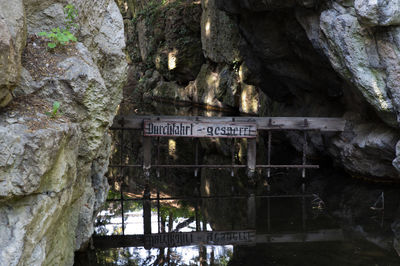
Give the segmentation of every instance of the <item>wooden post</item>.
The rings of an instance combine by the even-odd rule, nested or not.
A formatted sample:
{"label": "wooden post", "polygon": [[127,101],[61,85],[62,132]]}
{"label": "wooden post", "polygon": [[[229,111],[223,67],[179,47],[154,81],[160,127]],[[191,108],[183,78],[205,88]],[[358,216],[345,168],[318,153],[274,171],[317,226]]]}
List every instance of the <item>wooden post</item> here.
{"label": "wooden post", "polygon": [[[303,146],[302,163],[304,165],[306,165],[306,161],[307,145],[307,135],[306,131],[303,131]],[[302,170],[302,178],[304,179],[306,175],[306,170],[304,167]],[[308,127],[308,120],[306,119],[304,119],[304,127]]]}
{"label": "wooden post", "polygon": [[[235,165],[235,144],[236,142],[234,138],[232,139],[231,140],[231,161],[232,165]],[[234,177],[234,167],[232,167],[231,172],[231,177]]]}
{"label": "wooden post", "polygon": [[[195,165],[198,165],[199,163],[199,156],[198,152],[199,146],[199,140],[198,138],[194,138],[195,156]],[[194,172],[194,176],[197,177],[198,175],[199,168],[195,168]]]}
{"label": "wooden post", "polygon": [[157,219],[158,233],[161,233],[161,219],[160,215],[161,217],[160,209],[161,205],[160,207],[160,192],[158,187],[157,189]]}
{"label": "wooden post", "polygon": [[200,228],[199,205],[199,190],[196,188],[195,187],[194,196],[196,197],[195,208],[195,215],[196,227],[196,231],[200,231],[201,230]]}
{"label": "wooden post", "polygon": [[143,165],[144,175],[146,179],[149,179],[150,175],[151,161],[151,151],[152,141],[151,137],[147,137],[143,136]]}
{"label": "wooden post", "polygon": [[[122,166],[125,164],[124,159],[124,131],[123,129],[121,130],[120,141],[120,163],[121,167],[120,171],[121,171],[120,187],[120,194],[121,214],[121,218],[122,234],[125,235],[124,206],[124,202],[123,191],[122,186],[123,188],[124,170],[125,168]],[[121,119],[120,122],[121,128],[125,127],[124,126],[124,119]]]}
{"label": "wooden post", "polygon": [[[271,165],[271,147],[272,143],[271,145],[272,139],[272,133],[269,129],[268,134],[268,139],[267,156],[267,164],[270,165]],[[270,174],[270,168],[267,168],[267,176],[269,182]]]}
{"label": "wooden post", "polygon": [[253,139],[248,138],[247,141],[247,173],[250,178],[254,175],[256,167],[256,138],[251,138]]}
{"label": "wooden post", "polygon": [[[160,137],[157,137],[157,150],[156,165],[162,164],[160,162]],[[160,178],[160,170],[158,167],[156,170],[156,174],[157,178]]]}
{"label": "wooden post", "polygon": [[248,228],[246,229],[255,229],[256,227],[256,198],[254,193],[253,193],[251,194],[250,194],[248,199],[247,202],[247,212]]}
{"label": "wooden post", "polygon": [[271,204],[270,199],[268,196],[267,201],[267,229],[269,234],[271,231],[271,216],[270,209],[271,207],[270,202]]}
{"label": "wooden post", "polygon": [[[235,163],[235,139],[233,139],[235,138],[231,139],[231,162],[233,166]],[[231,177],[234,177],[234,169],[232,166],[231,173]],[[235,122],[235,118],[232,118],[232,122]]]}
{"label": "wooden post", "polygon": [[[143,205],[143,217],[144,231],[144,235],[145,235],[151,234],[151,207],[150,194],[150,190],[148,185],[146,185],[146,186],[143,197],[144,198]],[[145,247],[146,249],[150,249],[152,247],[147,246],[145,242]]]}
{"label": "wooden post", "polygon": [[[269,129],[268,134],[268,139],[267,162],[268,165],[271,165],[271,155],[272,137],[272,133]],[[270,184],[269,186],[271,173],[271,168],[267,168],[267,190],[270,191]]]}
{"label": "wooden post", "polygon": [[[302,198],[302,228],[304,232],[306,229],[306,221],[307,217],[306,208],[306,200],[304,196]],[[305,131],[303,131],[303,146],[302,161],[302,165],[306,165],[307,142],[307,132]],[[306,170],[304,167],[302,170],[302,192],[304,195],[305,191],[305,184]],[[304,119],[304,126],[305,128],[308,127],[308,120],[306,119]]]}
{"label": "wooden post", "polygon": [[125,223],[124,219],[125,221],[124,214],[124,200],[122,187],[122,183],[121,181],[120,188],[120,196],[121,212],[121,218],[122,230],[122,234],[125,235]]}

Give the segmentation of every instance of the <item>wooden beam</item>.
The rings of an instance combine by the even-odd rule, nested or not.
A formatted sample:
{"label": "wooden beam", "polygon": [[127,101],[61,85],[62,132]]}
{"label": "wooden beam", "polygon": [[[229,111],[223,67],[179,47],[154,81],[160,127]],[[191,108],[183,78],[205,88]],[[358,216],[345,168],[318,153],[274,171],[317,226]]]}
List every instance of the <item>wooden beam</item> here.
{"label": "wooden beam", "polygon": [[92,236],[94,247],[102,249],[121,247],[133,247],[144,246],[154,248],[174,247],[205,244],[212,245],[224,245],[235,244],[239,245],[255,243],[256,239],[256,232],[253,230],[244,230],[240,231],[210,231],[165,233],[142,235],[127,235],[123,236],[119,235],[109,236]]}
{"label": "wooden beam", "polygon": [[152,151],[151,153],[152,146],[152,138],[150,137],[143,136],[143,169],[145,174],[145,178],[147,178],[149,177],[149,173],[151,166]]}
{"label": "wooden beam", "polygon": [[144,234],[151,234],[151,210],[150,191],[148,185],[146,185],[146,186],[143,197],[145,199],[143,202],[143,222]]}
{"label": "wooden beam", "polygon": [[256,236],[256,243],[290,243],[313,242],[323,242],[340,241],[344,241],[343,229],[322,229],[322,230],[303,232],[305,233],[293,233],[271,234],[260,234]]}
{"label": "wooden beam", "polygon": [[[343,131],[347,120],[340,118],[314,117],[234,117],[236,123],[249,123],[256,122],[258,130],[319,130],[324,132],[329,131]],[[155,121],[164,121],[187,122],[199,122],[212,123],[225,122],[227,123],[232,122],[232,117],[208,117],[186,116],[117,116],[115,119],[111,129],[121,129],[122,127],[119,121],[123,121],[123,129],[143,129],[144,120]],[[307,119],[307,125],[304,124],[304,119]]]}
{"label": "wooden beam", "polygon": [[249,198],[247,200],[247,224],[249,229],[256,229],[256,199],[255,194],[250,194]]}
{"label": "wooden beam", "polygon": [[[246,165],[189,165],[185,164],[179,165],[174,165],[170,164],[172,165],[152,165],[152,167],[157,168],[245,168],[248,166]],[[302,168],[311,169],[318,169],[320,165],[255,165],[255,168],[295,168],[304,169]],[[109,165],[110,168],[141,168],[144,166],[142,165]]]}

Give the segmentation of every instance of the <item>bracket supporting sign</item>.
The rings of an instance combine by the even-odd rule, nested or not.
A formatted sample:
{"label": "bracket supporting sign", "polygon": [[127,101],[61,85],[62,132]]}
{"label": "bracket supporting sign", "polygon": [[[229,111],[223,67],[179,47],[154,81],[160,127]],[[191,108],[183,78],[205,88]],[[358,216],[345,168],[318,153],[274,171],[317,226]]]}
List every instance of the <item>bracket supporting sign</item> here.
{"label": "bracket supporting sign", "polygon": [[161,136],[184,137],[194,137],[201,138],[205,137],[214,138],[255,138],[257,135],[257,124],[250,122],[246,123],[240,122],[211,122],[189,121],[162,121],[144,120],[144,136]]}

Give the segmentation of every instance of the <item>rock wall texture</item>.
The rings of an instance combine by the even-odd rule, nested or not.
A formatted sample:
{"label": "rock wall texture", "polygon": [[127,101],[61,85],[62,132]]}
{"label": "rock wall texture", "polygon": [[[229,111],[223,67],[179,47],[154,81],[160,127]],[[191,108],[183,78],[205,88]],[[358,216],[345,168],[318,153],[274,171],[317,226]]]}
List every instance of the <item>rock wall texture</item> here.
{"label": "rock wall texture", "polygon": [[1,1],[0,4],[0,108],[4,107],[11,101],[12,97],[11,93],[17,84],[18,79],[21,71],[21,55],[25,45],[26,39],[26,22],[23,4],[22,0],[12,2],[8,1]]}
{"label": "rock wall texture", "polygon": [[[105,200],[108,184],[104,175],[107,170],[111,141],[107,132],[122,96],[122,87],[126,79],[127,64],[124,52],[125,44],[123,19],[114,0],[91,1],[87,0],[60,1],[54,0],[39,1],[33,0],[16,1],[0,1],[0,102],[8,105],[0,111],[0,265],[73,265],[74,251],[85,246],[93,230],[93,220],[97,210]],[[56,27],[65,27],[63,8],[68,3],[73,4],[79,12],[76,23],[80,26],[75,31],[78,42],[48,51],[45,39],[36,36],[39,31],[48,31]],[[47,114],[55,101],[60,103],[59,114],[52,117]]]}
{"label": "rock wall texture", "polygon": [[[239,48],[250,74],[245,82],[258,86],[272,102],[271,115],[306,116],[342,116],[348,120],[346,132],[335,138],[309,138],[314,145],[310,151],[322,151],[327,149],[330,156],[351,173],[361,177],[373,177],[377,180],[386,178],[399,179],[396,143],[399,139],[399,106],[398,93],[400,85],[399,72],[400,58],[398,10],[400,4],[396,1],[385,2],[379,1],[241,1],[216,0],[217,6],[237,21],[243,41]],[[298,142],[298,138],[291,136],[293,143]]]}
{"label": "rock wall texture", "polygon": [[[140,1],[136,4],[133,24],[126,22],[129,27],[127,32],[131,57],[136,63],[130,79],[144,95],[188,101],[235,109],[242,112],[275,116],[310,116],[343,117],[349,121],[345,133],[334,136],[310,135],[310,156],[329,156],[349,172],[360,177],[372,177],[376,180],[399,178],[400,160],[395,146],[399,139],[400,103],[399,97],[400,79],[400,30],[398,1],[373,1],[361,0],[349,1],[335,0],[329,1],[299,0],[269,1],[247,0],[202,0],[201,5],[196,1],[153,1],[151,7]],[[195,60],[193,54],[187,53],[184,59],[180,57],[182,48],[177,44],[187,36],[182,28],[168,26],[159,20],[169,20],[174,16],[174,26],[184,23],[174,14],[186,14],[180,10],[197,10],[201,7],[201,17],[193,16],[185,19],[194,31],[190,34],[190,43],[201,43],[203,61]],[[184,79],[176,77],[174,68],[181,62],[196,62],[196,68],[188,68]],[[301,142],[296,134],[289,134],[289,138],[295,147]],[[168,31],[183,32],[179,35],[168,34]],[[156,29],[155,25],[163,25],[164,31]],[[154,47],[143,45],[154,42]],[[158,57],[159,51],[166,54]],[[168,43],[168,49],[164,46],[160,44]]]}

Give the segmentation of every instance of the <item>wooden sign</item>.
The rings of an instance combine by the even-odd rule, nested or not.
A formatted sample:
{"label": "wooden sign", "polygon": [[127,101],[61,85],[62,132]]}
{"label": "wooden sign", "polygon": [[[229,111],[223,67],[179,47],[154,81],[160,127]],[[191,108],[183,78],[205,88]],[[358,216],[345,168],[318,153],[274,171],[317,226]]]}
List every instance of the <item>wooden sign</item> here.
{"label": "wooden sign", "polygon": [[256,231],[245,230],[247,231],[220,231],[198,232],[190,232],[168,233],[154,234],[144,235],[145,246],[155,248],[169,247],[186,246],[202,244],[209,245],[218,245],[247,244],[254,243],[256,239]]}
{"label": "wooden sign", "polygon": [[144,136],[165,136],[190,137],[231,138],[255,138],[257,135],[257,127],[256,123],[218,122],[210,123],[212,122],[184,121],[162,121],[144,120]]}

